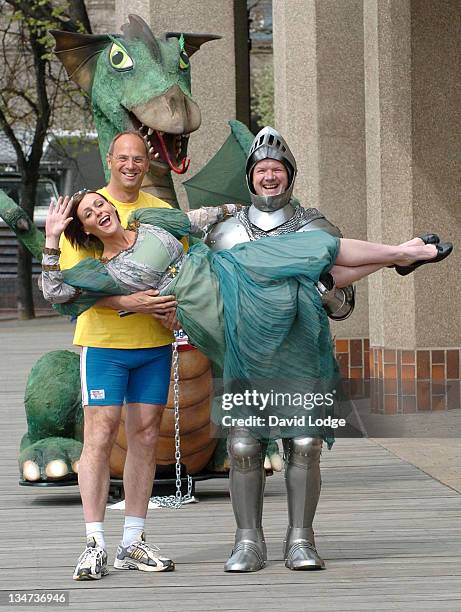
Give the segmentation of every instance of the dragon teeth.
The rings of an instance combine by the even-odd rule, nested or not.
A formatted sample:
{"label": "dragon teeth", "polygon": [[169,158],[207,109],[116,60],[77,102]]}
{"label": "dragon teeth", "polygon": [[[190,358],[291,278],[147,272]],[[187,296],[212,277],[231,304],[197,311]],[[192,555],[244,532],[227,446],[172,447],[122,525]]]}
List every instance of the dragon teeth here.
{"label": "dragon teeth", "polygon": [[155,131],[151,128],[148,128],[148,136],[151,136],[154,132]]}
{"label": "dragon teeth", "polygon": [[158,153],[157,151],[154,155],[154,158],[157,159],[160,157],[159,151]]}

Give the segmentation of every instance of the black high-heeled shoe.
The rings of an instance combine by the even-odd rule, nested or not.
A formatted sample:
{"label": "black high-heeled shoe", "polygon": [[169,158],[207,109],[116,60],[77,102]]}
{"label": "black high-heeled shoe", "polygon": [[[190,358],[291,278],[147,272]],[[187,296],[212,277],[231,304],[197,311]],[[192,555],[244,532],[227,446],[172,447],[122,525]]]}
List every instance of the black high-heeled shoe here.
{"label": "black high-heeled shoe", "polygon": [[[429,233],[418,236],[426,245],[429,244],[435,244],[435,245],[439,244],[440,240],[439,236],[436,234],[432,233]],[[389,265],[391,266],[387,266],[387,268],[391,268],[392,269],[397,267],[394,265]]]}
{"label": "black high-heeled shoe", "polygon": [[436,234],[432,233],[428,233],[420,236],[418,236],[426,245],[429,244],[439,244],[440,240],[439,236]]}
{"label": "black high-heeled shoe", "polygon": [[436,244],[437,249],[437,253],[436,257],[430,259],[417,261],[409,266],[401,266],[395,265],[395,269],[398,274],[402,276],[405,276],[411,273],[419,267],[425,264],[432,263],[440,262],[450,255],[453,249],[453,244],[449,242],[429,243],[427,244]]}

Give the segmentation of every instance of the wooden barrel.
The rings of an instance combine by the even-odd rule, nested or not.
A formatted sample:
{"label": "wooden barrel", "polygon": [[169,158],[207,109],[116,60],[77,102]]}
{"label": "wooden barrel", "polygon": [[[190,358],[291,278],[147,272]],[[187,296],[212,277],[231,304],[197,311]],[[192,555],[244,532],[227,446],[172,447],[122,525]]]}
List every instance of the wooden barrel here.
{"label": "wooden barrel", "polygon": [[[213,434],[213,425],[210,420],[212,389],[212,377],[210,364],[207,358],[195,348],[187,344],[179,346],[179,395],[180,415],[181,461],[186,467],[189,474],[194,474],[202,470],[208,463],[215,449],[217,441]],[[175,439],[173,393],[173,371],[170,380],[170,388],[167,405],[163,413],[157,450],[157,465],[175,464]],[[125,430],[125,407],[122,409],[122,420],[110,459],[111,477],[122,478],[127,446]]]}

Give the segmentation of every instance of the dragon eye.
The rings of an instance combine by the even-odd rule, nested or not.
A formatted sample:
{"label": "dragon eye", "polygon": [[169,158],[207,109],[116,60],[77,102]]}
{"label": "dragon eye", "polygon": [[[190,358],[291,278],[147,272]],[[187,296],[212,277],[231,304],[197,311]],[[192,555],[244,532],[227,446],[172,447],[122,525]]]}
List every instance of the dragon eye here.
{"label": "dragon eye", "polygon": [[109,58],[111,66],[115,69],[119,71],[123,71],[130,70],[134,65],[133,61],[129,55],[123,47],[116,43],[113,43],[110,49],[109,54]]}
{"label": "dragon eye", "polygon": [[179,62],[179,66],[181,70],[186,70],[189,68],[190,62],[189,58],[185,51],[183,49],[180,53]]}

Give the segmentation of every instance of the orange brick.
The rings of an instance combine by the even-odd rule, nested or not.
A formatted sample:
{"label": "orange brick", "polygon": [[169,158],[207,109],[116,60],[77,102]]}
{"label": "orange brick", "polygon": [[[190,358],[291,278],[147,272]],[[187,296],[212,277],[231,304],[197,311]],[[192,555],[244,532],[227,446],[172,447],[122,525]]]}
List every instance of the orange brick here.
{"label": "orange brick", "polygon": [[415,364],[415,351],[413,351],[403,350],[401,354],[402,362],[404,364]]}
{"label": "orange brick", "polygon": [[402,379],[407,380],[414,380],[415,378],[415,366],[413,365],[402,365],[401,371],[401,375]]}
{"label": "orange brick", "polygon": [[461,390],[459,381],[452,381],[447,383],[447,408],[451,410],[453,409],[457,409],[461,408]]}
{"label": "orange brick", "polygon": [[349,341],[350,351],[350,362],[351,366],[363,366],[363,356],[362,341],[359,339],[352,339]]}
{"label": "orange brick", "polygon": [[430,381],[417,381],[417,407],[418,411],[423,411],[430,410],[431,408]]}
{"label": "orange brick", "polygon": [[416,412],[417,408],[416,407],[416,397],[414,396],[406,396],[402,398],[402,411],[405,413],[412,413]]}
{"label": "orange brick", "polygon": [[429,351],[419,350],[417,352],[417,379],[430,379],[430,355]]}
{"label": "orange brick", "polygon": [[396,350],[389,349],[385,349],[384,352],[384,363],[395,364],[396,362]]}
{"label": "orange brick", "polygon": [[396,414],[397,412],[397,396],[395,395],[384,395],[384,413],[387,414]]}
{"label": "orange brick", "polygon": [[447,379],[458,379],[460,375],[459,368],[459,350],[447,350]]}
{"label": "orange brick", "polygon": [[364,351],[364,378],[369,380],[370,376],[370,355],[368,351]]}
{"label": "orange brick", "polygon": [[384,367],[384,378],[387,379],[396,379],[397,377],[397,369],[395,365],[387,365],[387,363]]}
{"label": "orange brick", "polygon": [[375,372],[374,353],[373,351],[370,351],[369,356],[369,364],[370,378],[375,378],[377,375],[377,368]]}
{"label": "orange brick", "polygon": [[377,356],[378,368],[378,378],[383,378],[383,353],[381,349],[378,352]]}
{"label": "orange brick", "polygon": [[402,382],[402,395],[407,396],[415,395],[416,393],[416,381],[414,380],[407,380],[403,379]]}
{"label": "orange brick", "polygon": [[350,367],[349,371],[350,373],[350,378],[354,379],[358,379],[363,378],[363,368],[361,367]]}
{"label": "orange brick", "polygon": [[432,379],[435,380],[440,381],[445,379],[445,366],[443,365],[433,365],[432,368]]}
{"label": "orange brick", "polygon": [[384,381],[384,393],[387,394],[396,394],[397,392],[397,379],[385,378]]}
{"label": "orange brick", "polygon": [[348,353],[349,351],[349,344],[347,339],[336,339],[336,353]]}

